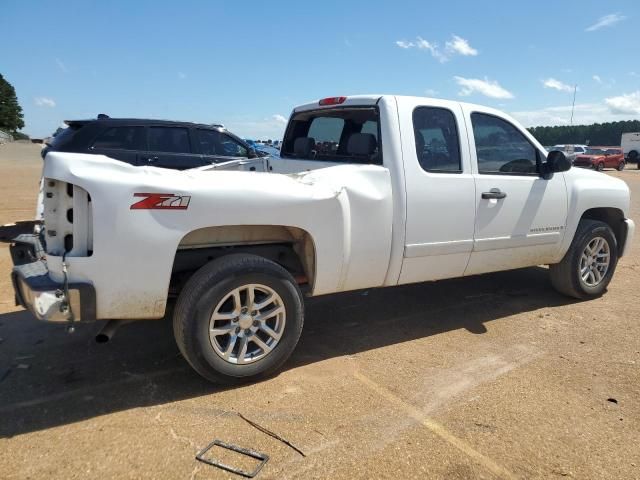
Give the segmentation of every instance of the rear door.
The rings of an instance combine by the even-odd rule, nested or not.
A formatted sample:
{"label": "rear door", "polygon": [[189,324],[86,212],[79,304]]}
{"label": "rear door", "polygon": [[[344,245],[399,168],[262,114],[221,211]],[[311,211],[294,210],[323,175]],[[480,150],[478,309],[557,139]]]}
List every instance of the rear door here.
{"label": "rear door", "polygon": [[556,172],[549,180],[542,178],[538,172],[544,156],[531,139],[518,127],[509,120],[495,114],[476,110],[474,106],[464,105],[464,110],[470,138],[476,188],[476,216],[473,251],[465,275],[546,264],[554,260],[564,235],[567,213],[567,196],[564,175]]}
{"label": "rear door", "polygon": [[476,203],[475,183],[471,168],[469,145],[466,139],[463,113],[459,103],[430,100],[423,105],[415,105],[415,99],[397,97],[406,187],[406,219],[404,252],[399,284],[462,276],[466,267],[472,250]]}
{"label": "rear door", "polygon": [[146,150],[145,130],[143,126],[123,125],[107,126],[96,136],[89,148],[89,151],[94,154],[101,154],[133,165],[137,165],[137,158],[139,150]]}
{"label": "rear door", "polygon": [[203,165],[202,156],[192,148],[192,143],[190,128],[181,126],[149,126],[147,129],[147,141],[148,147],[147,151],[139,153],[139,164],[181,170],[197,167]]}

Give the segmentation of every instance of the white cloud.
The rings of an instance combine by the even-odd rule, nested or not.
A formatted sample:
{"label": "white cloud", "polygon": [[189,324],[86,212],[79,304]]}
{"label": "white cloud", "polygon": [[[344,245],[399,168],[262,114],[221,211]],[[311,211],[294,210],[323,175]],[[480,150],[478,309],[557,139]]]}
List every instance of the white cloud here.
{"label": "white cloud", "polygon": [[513,94],[498,84],[498,82],[489,80],[486,76],[484,80],[480,79],[465,78],[459,76],[455,76],[454,79],[462,88],[458,95],[464,96],[468,96],[474,93],[479,93],[488,97],[502,99],[510,99],[515,98]]}
{"label": "white cloud", "polygon": [[[636,92],[635,107],[635,114],[633,108],[633,99],[615,100],[626,96],[616,97],[612,99],[605,99],[605,103],[588,103],[575,105],[573,123],[575,125],[587,125],[591,124],[623,120],[633,118],[640,118],[640,92]],[[525,127],[538,126],[570,125],[572,105],[563,105],[527,111],[521,111],[511,112],[511,115],[520,121]],[[622,103],[622,109],[613,107],[609,104],[611,100],[614,100],[614,104]]]}
{"label": "white cloud", "polygon": [[439,93],[437,90],[429,88],[424,91],[424,94],[428,96],[434,96],[438,94]]}
{"label": "white cloud", "polygon": [[35,105],[39,107],[45,107],[52,108],[56,106],[56,102],[53,99],[45,97],[35,97],[34,100]]}
{"label": "white cloud", "polygon": [[428,41],[419,36],[418,35],[415,42],[411,41],[405,41],[403,40],[394,42],[397,46],[404,49],[415,48],[428,51],[435,58],[442,63],[446,62],[448,59],[446,55],[441,52],[437,44]]}
{"label": "white cloud", "polygon": [[619,114],[640,115],[640,89],[638,91],[628,94],[606,98],[605,101],[606,105],[608,106],[612,113]]}
{"label": "white cloud", "polygon": [[456,35],[453,35],[451,41],[446,41],[446,48],[449,53],[456,54],[456,53],[465,56],[474,56],[478,55],[478,50],[471,47],[467,40]]}
{"label": "white cloud", "polygon": [[287,118],[279,114],[275,114],[264,118],[246,117],[238,117],[224,121],[225,127],[242,138],[259,139],[282,139],[287,122]]}
{"label": "white cloud", "polygon": [[601,17],[592,25],[586,28],[585,31],[589,32],[598,30],[603,28],[610,27],[624,20],[628,17],[618,14],[620,13],[616,13],[614,14],[609,14]]}
{"label": "white cloud", "polygon": [[603,82],[600,76],[598,75],[594,75],[593,74],[592,79],[599,84],[602,84]]}
{"label": "white cloud", "polygon": [[69,71],[65,64],[58,58],[55,58],[55,62],[60,70],[64,73],[68,73]]}
{"label": "white cloud", "polygon": [[549,78],[543,81],[543,84],[545,88],[553,89],[564,92],[573,92],[575,88],[571,86],[553,78]]}
{"label": "white cloud", "polygon": [[402,41],[397,41],[395,42],[397,46],[404,49],[408,49],[413,47],[416,45],[412,42],[404,41],[400,40]]}
{"label": "white cloud", "polygon": [[183,80],[187,78],[187,75],[186,74],[182,72],[178,72],[177,75],[180,80]]}
{"label": "white cloud", "polygon": [[288,121],[288,119],[282,115],[278,114],[274,114],[273,116],[272,114],[272,119],[277,122],[286,125]]}

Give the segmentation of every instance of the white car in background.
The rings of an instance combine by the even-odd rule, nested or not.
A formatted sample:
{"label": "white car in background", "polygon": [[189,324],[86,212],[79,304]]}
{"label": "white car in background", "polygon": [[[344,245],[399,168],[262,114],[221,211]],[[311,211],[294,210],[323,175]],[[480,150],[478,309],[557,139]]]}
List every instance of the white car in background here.
{"label": "white car in background", "polygon": [[573,163],[578,155],[584,154],[589,147],[586,145],[579,145],[566,144],[562,145],[556,145],[552,147],[549,151],[562,151],[569,160]]}

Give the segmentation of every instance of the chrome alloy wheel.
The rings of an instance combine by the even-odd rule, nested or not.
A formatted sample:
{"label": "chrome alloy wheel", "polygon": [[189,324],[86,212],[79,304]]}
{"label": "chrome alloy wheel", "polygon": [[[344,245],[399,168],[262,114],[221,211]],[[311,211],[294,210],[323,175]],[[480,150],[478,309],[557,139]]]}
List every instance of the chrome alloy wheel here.
{"label": "chrome alloy wheel", "polygon": [[209,335],[211,344],[215,352],[224,360],[233,364],[247,364],[255,362],[267,356],[278,344],[284,331],[286,320],[286,313],[283,300],[278,293],[268,286],[257,284],[248,284],[236,288],[227,294],[214,308],[209,324]]}
{"label": "chrome alloy wheel", "polygon": [[595,287],[605,278],[610,266],[610,249],[609,244],[605,238],[601,237],[595,237],[588,243],[583,252],[580,259],[580,275],[583,282],[589,287]]}

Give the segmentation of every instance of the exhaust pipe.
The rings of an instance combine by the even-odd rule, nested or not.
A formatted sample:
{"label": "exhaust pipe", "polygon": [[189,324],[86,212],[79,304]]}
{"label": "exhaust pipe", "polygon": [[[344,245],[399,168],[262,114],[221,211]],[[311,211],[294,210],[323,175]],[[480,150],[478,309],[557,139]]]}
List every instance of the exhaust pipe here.
{"label": "exhaust pipe", "polygon": [[109,320],[103,327],[97,335],[96,334],[95,341],[98,343],[106,343],[112,338],[116,331],[124,322],[121,320]]}

